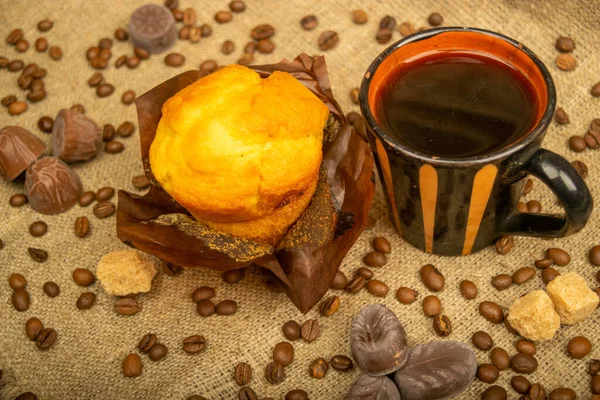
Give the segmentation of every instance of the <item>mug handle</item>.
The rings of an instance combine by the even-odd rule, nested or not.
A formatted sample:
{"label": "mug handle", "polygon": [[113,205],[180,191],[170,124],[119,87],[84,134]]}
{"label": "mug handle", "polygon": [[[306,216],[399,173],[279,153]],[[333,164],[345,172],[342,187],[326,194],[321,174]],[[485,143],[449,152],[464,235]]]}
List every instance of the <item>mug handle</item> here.
{"label": "mug handle", "polygon": [[522,168],[539,179],[547,185],[558,198],[565,210],[565,215],[555,214],[544,214],[513,212],[506,217],[500,226],[502,234],[512,234],[524,236],[553,237],[562,237],[576,232],[583,228],[589,219],[593,206],[593,200],[590,192],[583,179],[567,160],[555,153],[544,149],[538,149]]}

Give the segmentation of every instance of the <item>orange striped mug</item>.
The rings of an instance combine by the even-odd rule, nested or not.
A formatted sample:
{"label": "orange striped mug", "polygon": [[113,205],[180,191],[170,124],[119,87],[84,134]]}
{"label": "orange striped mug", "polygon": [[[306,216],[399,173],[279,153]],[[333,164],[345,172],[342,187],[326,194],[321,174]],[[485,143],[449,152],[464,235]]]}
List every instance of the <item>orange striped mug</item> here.
{"label": "orange striped mug", "polygon": [[[547,237],[561,237],[578,231],[585,226],[593,207],[592,197],[581,176],[564,158],[540,147],[552,118],[556,104],[555,87],[549,71],[533,52],[518,42],[501,34],[474,28],[447,27],[423,31],[407,37],[392,45],[380,54],[369,67],[363,79],[359,94],[360,109],[366,121],[369,140],[395,225],[402,237],[414,246],[429,253],[444,255],[468,255],[494,243],[496,239],[504,235],[517,235]],[[528,83],[535,108],[531,115],[531,127],[501,145],[476,154],[465,143],[464,155],[437,154],[426,147],[428,143],[421,132],[403,119],[397,119],[404,136],[400,137],[393,134],[383,120],[378,102],[382,100],[381,92],[388,87],[390,74],[401,68],[410,70],[411,64],[438,54],[440,58],[455,54],[470,54],[474,57],[487,57],[506,66]],[[519,211],[517,206],[528,174],[537,177],[553,191],[565,209],[564,215]],[[409,99],[398,107],[423,107],[420,101]],[[469,129],[469,134],[477,141],[476,130],[463,123],[462,129]],[[407,111],[390,107],[389,114],[394,117]],[[430,101],[436,102],[436,96],[424,95]],[[490,133],[481,129],[479,135]],[[493,97],[489,102],[493,106]]]}

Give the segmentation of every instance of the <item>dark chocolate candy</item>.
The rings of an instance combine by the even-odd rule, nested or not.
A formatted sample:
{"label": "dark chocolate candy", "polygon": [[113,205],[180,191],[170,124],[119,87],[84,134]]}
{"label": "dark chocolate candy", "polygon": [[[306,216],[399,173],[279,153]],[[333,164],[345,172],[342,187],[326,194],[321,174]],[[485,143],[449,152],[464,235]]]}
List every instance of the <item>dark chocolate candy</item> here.
{"label": "dark chocolate candy", "polygon": [[82,186],[79,178],[71,168],[57,158],[53,157],[44,157],[29,167],[26,172],[25,189],[30,204],[33,209],[43,214],[57,214],[68,210],[76,203],[82,191]]}
{"label": "dark chocolate candy", "polygon": [[175,20],[171,11],[166,7],[154,4],[147,4],[136,9],[130,17],[129,26],[129,34],[134,44],[134,47],[140,47],[153,54],[157,54],[163,52],[171,47],[177,39],[177,32]]}
{"label": "dark chocolate candy", "polygon": [[392,380],[384,376],[378,377],[374,377],[366,375],[362,375],[354,383],[344,398],[344,400],[401,400],[400,393]]}
{"label": "dark chocolate candy", "polygon": [[401,394],[403,400],[439,400],[452,398],[468,387],[474,379],[477,368],[477,361],[473,350],[465,344],[453,341],[433,341],[426,344],[417,345],[409,349],[407,360],[403,368],[394,373],[393,378]]}
{"label": "dark chocolate candy", "polygon": [[46,149],[45,143],[40,139],[30,132],[22,128],[14,126],[8,126],[0,130],[0,176],[8,182],[12,181],[24,171],[42,155]]}
{"label": "dark chocolate candy", "polygon": [[350,334],[350,342],[353,358],[364,373],[373,376],[379,376],[389,374],[397,370],[404,365],[407,357],[407,348],[405,331],[402,325],[393,312],[383,305],[374,304],[363,307],[352,322]]}
{"label": "dark chocolate candy", "polygon": [[88,160],[94,157],[100,148],[102,141],[101,130],[94,122],[79,111],[68,109],[61,109],[54,121],[51,144],[52,150],[52,155],[59,158],[63,161],[68,163]]}

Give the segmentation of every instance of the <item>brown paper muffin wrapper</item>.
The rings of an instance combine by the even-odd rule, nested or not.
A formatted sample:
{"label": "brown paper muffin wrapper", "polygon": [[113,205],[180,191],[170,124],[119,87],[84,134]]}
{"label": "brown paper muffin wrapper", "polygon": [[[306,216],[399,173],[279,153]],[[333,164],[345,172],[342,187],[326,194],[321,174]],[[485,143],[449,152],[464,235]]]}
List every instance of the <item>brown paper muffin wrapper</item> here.
{"label": "brown paper muffin wrapper", "polygon": [[136,103],[141,139],[141,152],[145,173],[153,184],[147,195],[141,196],[120,190],[117,215],[117,235],[123,242],[144,252],[152,254],[167,262],[186,267],[205,267],[220,271],[242,268],[254,263],[269,270],[278,277],[287,295],[302,313],[308,312],[325,294],[343,259],[365,227],[374,193],[373,156],[367,143],[350,127],[332,93],[324,57],[301,54],[292,61],[283,60],[277,64],[250,67],[264,78],[276,70],[290,73],[322,100],[330,109],[330,118],[326,127],[323,148],[323,160],[317,189],[308,208],[275,248],[215,231],[198,222],[168,194],[162,189],[152,174],[149,162],[149,149],[155,135],[164,102],[184,88],[206,74],[198,71],[188,71],[161,84],[136,99]]}

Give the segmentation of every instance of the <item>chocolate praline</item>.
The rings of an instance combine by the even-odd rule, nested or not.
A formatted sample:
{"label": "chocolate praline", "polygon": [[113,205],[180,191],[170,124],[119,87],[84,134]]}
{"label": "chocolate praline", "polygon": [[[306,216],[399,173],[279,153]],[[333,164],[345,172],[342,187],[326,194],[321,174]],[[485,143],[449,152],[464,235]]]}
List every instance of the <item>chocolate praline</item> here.
{"label": "chocolate praline", "polygon": [[75,110],[65,109],[61,109],[54,121],[52,132],[52,155],[59,158],[63,161],[68,163],[88,160],[94,157],[100,148],[102,141],[100,128],[90,119],[80,112]]}
{"label": "chocolate praline", "polygon": [[12,181],[24,171],[42,155],[46,151],[46,146],[43,141],[30,132],[22,128],[15,126],[8,126],[0,130],[0,176],[8,182]]}
{"label": "chocolate praline", "polygon": [[71,208],[77,201],[82,191],[82,185],[79,178],[71,168],[55,157],[44,157],[29,167],[26,173],[25,188],[28,200],[32,208],[40,213],[50,215],[64,212]]}

